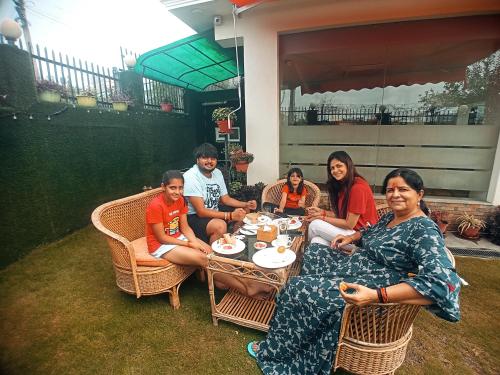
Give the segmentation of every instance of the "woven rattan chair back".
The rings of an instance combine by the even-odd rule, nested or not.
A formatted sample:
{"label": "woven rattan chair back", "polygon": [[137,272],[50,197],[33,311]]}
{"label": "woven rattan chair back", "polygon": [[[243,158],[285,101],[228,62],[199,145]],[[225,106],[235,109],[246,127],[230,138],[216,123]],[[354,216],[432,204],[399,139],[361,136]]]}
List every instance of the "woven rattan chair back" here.
{"label": "woven rattan chair back", "polygon": [[[162,191],[159,187],[158,189],[151,190],[132,196],[110,202],[99,207],[95,210],[92,216],[92,220],[96,228],[107,234],[111,233],[124,238],[127,242],[131,242],[141,237],[145,236],[145,213],[147,205]],[[114,264],[131,270],[134,261],[133,256],[127,247],[126,242],[115,239],[114,236],[107,236],[108,243],[111,249]]]}
{"label": "woven rattan chair back", "polygon": [[353,373],[360,374],[382,374],[391,373],[403,363],[407,345],[411,337],[413,322],[420,309],[420,305],[413,305],[391,303],[387,304],[374,304],[361,307],[347,304],[343,314],[336,357],[334,365],[334,369],[341,367]]}
{"label": "woven rattan chair back", "polygon": [[[170,304],[177,309],[180,305],[178,292],[181,282],[194,272],[195,267],[185,267],[170,263],[163,260],[160,265],[137,266],[133,241],[138,240],[145,236],[145,214],[148,204],[161,193],[162,189],[158,188],[135,195],[103,204],[94,210],[92,214],[92,221],[95,227],[105,235],[111,252],[117,284],[119,288],[128,293],[135,294],[138,298],[142,295],[149,295],[167,292],[170,298]],[[154,262],[157,261],[151,257]]]}
{"label": "woven rattan chair back", "polygon": [[[279,205],[281,198],[282,193],[282,189],[285,184],[287,180],[285,179],[281,179],[275,183],[268,185],[263,189],[262,196],[262,204],[266,202],[275,204]],[[307,191],[305,206],[308,207],[314,206],[318,206],[320,199],[320,190],[317,185],[309,181],[304,180],[304,185]]]}
{"label": "woven rattan chair back", "polygon": [[377,216],[379,220],[382,216],[391,211],[390,207],[386,204],[381,204],[376,206]]}

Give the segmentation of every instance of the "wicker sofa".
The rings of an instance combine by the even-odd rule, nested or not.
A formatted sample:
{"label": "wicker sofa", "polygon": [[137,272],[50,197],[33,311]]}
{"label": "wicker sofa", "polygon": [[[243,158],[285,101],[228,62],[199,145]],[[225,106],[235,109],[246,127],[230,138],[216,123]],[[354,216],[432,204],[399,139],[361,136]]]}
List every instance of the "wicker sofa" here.
{"label": "wicker sofa", "polygon": [[94,210],[92,214],[92,222],[96,228],[104,234],[111,252],[116,279],[117,286],[126,293],[135,294],[138,298],[144,295],[151,295],[163,293],[169,293],[170,304],[175,309],[180,308],[179,290],[181,283],[195,271],[197,267],[188,267],[175,265],[163,259],[156,259],[148,253],[145,235],[145,213],[147,205],[164,190],[158,188],[135,195],[103,204]]}

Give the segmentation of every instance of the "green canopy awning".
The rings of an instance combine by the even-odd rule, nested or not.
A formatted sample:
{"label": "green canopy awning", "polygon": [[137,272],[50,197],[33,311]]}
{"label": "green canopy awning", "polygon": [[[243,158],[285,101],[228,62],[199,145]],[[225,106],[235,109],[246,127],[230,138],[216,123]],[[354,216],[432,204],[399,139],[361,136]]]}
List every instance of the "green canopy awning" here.
{"label": "green canopy awning", "polygon": [[147,78],[197,91],[202,91],[208,86],[237,76],[237,71],[234,48],[224,49],[213,40],[209,39],[208,35],[196,34],[140,55],[135,66],[135,71]]}

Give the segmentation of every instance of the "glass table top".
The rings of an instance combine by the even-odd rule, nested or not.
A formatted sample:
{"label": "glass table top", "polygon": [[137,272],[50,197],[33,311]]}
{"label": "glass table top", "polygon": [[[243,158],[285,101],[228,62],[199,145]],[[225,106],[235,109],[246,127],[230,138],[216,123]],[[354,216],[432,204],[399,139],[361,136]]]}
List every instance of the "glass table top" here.
{"label": "glass table top", "polygon": [[[227,255],[215,252],[215,255],[243,261],[252,262],[252,258],[255,253],[266,248],[273,247],[270,242],[258,241],[256,233],[254,234],[244,234],[240,233],[240,229],[246,230],[244,225],[233,234],[245,244],[245,249],[237,254],[231,255]],[[259,212],[260,215],[269,217],[272,221],[267,223],[270,225],[276,225],[278,228],[278,234],[288,234],[291,241],[294,239],[303,235],[299,228],[296,228],[297,225],[293,225],[294,229],[289,229],[285,223],[289,223],[291,218],[292,219],[298,220],[297,217],[290,217],[288,221],[282,217],[268,212]],[[255,249],[255,242],[265,242],[266,247]],[[267,224],[258,224],[258,226],[263,226]]]}

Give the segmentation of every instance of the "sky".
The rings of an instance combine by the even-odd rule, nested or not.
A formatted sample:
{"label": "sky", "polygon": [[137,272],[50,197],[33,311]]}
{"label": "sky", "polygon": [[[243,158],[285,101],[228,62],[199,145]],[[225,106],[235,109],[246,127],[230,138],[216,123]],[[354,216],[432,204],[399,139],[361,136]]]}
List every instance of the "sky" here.
{"label": "sky", "polygon": [[[25,0],[32,41],[40,46],[59,53],[91,62],[107,68],[121,67],[120,46],[140,54],[196,33],[194,31],[168,12],[163,4],[158,0]],[[0,0],[0,20],[7,17],[15,19],[17,15],[12,0]]]}

